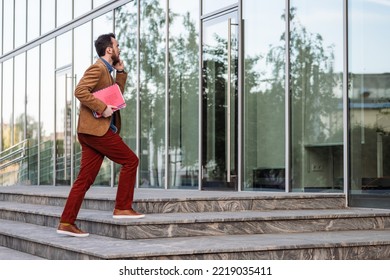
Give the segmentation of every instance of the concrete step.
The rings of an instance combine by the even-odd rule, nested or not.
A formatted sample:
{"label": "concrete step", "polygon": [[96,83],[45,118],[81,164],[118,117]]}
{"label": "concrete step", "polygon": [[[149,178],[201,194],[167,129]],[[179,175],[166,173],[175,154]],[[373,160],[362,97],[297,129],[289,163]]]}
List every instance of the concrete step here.
{"label": "concrete step", "polygon": [[73,260],[84,259],[201,259],[233,259],[284,260],[299,259],[305,260],[316,259],[346,259],[350,260],[363,259],[390,259],[390,230],[371,230],[299,233],[261,234],[213,236],[169,238],[125,240],[91,234],[88,238],[76,238],[58,235],[53,228],[0,219],[0,246],[4,246],[30,254],[49,259]]}
{"label": "concrete step", "polygon": [[112,215],[116,193],[116,188],[93,187],[88,192],[76,223],[83,229],[92,234],[86,238],[74,238],[58,235],[56,230],[70,187],[14,186],[0,188],[0,245],[29,254],[48,259],[224,259],[382,259],[389,258],[390,242],[390,210],[345,208],[345,194],[274,193],[252,192],[219,192],[143,189],[136,189],[134,205],[136,209],[148,215],[142,220],[113,220]]}
{"label": "concrete step", "polygon": [[[336,193],[332,194],[306,193],[290,193],[278,192],[274,193],[256,192],[234,192],[179,190],[141,189],[135,189],[135,196],[134,207],[144,213],[177,213],[200,212],[216,212],[254,210],[257,211],[274,210],[305,209],[333,209],[345,207],[345,195]],[[32,204],[58,206],[64,206],[70,187],[50,186],[11,186],[11,187],[0,187],[0,201],[11,201]],[[88,191],[83,203],[82,208],[106,211],[112,211],[114,207],[114,203],[116,194],[116,188],[102,187],[93,187]]]}
{"label": "concrete step", "polygon": [[0,260],[43,260],[45,259],[34,255],[33,255],[15,250],[2,246],[0,246]]}
{"label": "concrete step", "polygon": [[[82,209],[79,214],[77,223],[80,228],[91,233],[116,238],[127,239],[169,238],[178,237],[235,235],[252,234],[288,233],[303,232],[359,230],[382,229],[390,228],[390,210],[353,208],[349,209],[343,209],[288,210],[256,211],[210,212],[148,214],[145,218],[137,220],[126,219],[122,220],[112,219],[112,211],[105,211],[86,209]],[[54,228],[58,226],[59,219],[63,209],[62,207],[10,202],[3,201],[0,205],[0,219],[4,219],[50,227]]]}

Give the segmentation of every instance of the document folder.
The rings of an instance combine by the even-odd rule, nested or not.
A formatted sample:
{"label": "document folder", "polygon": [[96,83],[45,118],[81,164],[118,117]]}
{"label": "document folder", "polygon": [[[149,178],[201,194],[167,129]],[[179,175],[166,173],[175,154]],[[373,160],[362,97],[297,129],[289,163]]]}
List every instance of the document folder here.
{"label": "document folder", "polygon": [[[111,105],[116,106],[116,108],[112,110],[115,111],[126,107],[126,104],[118,84],[115,83],[115,84],[100,90],[93,93],[94,96],[102,101],[107,105]],[[95,117],[96,118],[100,118],[102,115],[96,112],[92,112]]]}

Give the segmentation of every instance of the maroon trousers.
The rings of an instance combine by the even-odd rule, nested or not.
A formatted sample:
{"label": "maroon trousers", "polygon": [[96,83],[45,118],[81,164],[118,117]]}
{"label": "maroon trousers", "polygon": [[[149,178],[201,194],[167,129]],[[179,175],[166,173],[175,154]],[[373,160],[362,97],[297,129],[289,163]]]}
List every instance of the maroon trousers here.
{"label": "maroon trousers", "polygon": [[116,163],[122,165],[120,172],[115,205],[115,209],[127,210],[132,208],[137,169],[139,160],[132,150],[126,145],[120,136],[109,129],[105,135],[101,136],[96,136],[79,133],[78,138],[82,148],[82,154],[79,174],[71,189],[61,217],[61,223],[67,223],[74,224],[86,193],[94,181],[100,169],[102,163],[105,156]]}

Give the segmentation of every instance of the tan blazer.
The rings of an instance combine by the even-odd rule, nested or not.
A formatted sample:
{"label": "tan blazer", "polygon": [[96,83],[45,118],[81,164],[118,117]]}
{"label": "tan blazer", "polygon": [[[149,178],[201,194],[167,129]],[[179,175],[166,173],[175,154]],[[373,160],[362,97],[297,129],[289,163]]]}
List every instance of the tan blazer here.
{"label": "tan blazer", "polygon": [[[100,100],[94,97],[92,93],[99,90],[114,84],[114,80],[108,71],[107,67],[101,59],[98,59],[95,64],[91,65],[86,71],[76,87],[74,95],[79,100],[81,104],[78,123],[77,132],[98,136],[103,136],[108,130],[110,126],[111,117],[107,118],[102,117],[98,118],[94,118],[92,111],[95,111],[102,114],[107,105]],[[127,77],[127,73],[117,73],[115,81],[119,86],[123,94]],[[115,112],[115,125],[118,129],[118,133],[120,132],[121,122],[119,110]]]}

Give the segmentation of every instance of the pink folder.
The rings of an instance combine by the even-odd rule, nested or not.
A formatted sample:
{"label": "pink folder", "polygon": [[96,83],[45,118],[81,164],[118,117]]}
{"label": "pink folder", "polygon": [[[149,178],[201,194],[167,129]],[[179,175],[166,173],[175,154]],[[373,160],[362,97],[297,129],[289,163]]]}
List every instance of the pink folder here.
{"label": "pink folder", "polygon": [[[126,107],[126,104],[118,84],[115,83],[115,84],[100,90],[93,93],[94,96],[102,101],[106,104],[108,105],[112,105],[117,107],[114,111],[121,109]],[[93,112],[93,114],[96,118],[100,118],[102,115],[96,112]]]}

